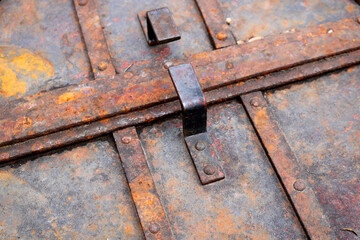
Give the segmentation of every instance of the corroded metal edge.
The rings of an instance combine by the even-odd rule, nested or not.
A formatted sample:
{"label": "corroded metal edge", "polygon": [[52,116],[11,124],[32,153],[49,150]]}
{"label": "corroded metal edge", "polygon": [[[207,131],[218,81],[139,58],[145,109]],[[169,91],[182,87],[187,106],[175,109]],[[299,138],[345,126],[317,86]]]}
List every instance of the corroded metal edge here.
{"label": "corroded metal edge", "polygon": [[196,3],[200,11],[202,17],[204,21],[213,45],[217,49],[227,47],[232,45],[236,45],[236,40],[233,35],[229,27],[226,23],[224,15],[220,6],[217,0],[195,0]]}
{"label": "corroded metal edge", "polygon": [[[120,115],[91,123],[46,135],[11,145],[0,147],[0,162],[10,161],[37,152],[42,152],[74,143],[86,140],[108,133],[117,129],[148,122],[163,117],[178,113],[182,110],[179,101],[173,101],[171,102],[162,104],[142,110]],[[273,74],[267,75],[264,77],[251,79],[245,82],[238,83],[204,93],[208,104],[213,104],[237,97],[238,95],[259,90],[264,90],[316,76],[360,63],[360,49],[351,53],[328,58],[320,61],[306,64]]]}
{"label": "corroded metal edge", "polygon": [[[151,69],[151,76],[142,76],[140,72],[129,75],[119,75],[112,79],[103,79],[88,82],[82,85],[66,87],[24,98],[21,102],[9,102],[4,108],[0,126],[3,130],[0,134],[0,146],[2,146],[92,122],[102,119],[149,107],[153,105],[171,101],[177,98],[168,73],[163,69]],[[247,81],[251,78],[261,76],[347,52],[351,52],[360,48],[360,25],[352,19],[346,19],[338,22],[325,24],[302,30],[298,32],[269,37],[255,42],[229,47],[206,53],[199,54],[175,63],[191,62],[197,74],[202,90],[207,91],[243,81]],[[327,31],[331,26],[332,32]]]}
{"label": "corroded metal edge", "polygon": [[112,77],[116,74],[115,69],[113,65],[106,41],[100,21],[99,17],[94,0],[74,0],[74,3],[80,26],[81,30],[85,43],[92,69],[95,79],[99,78],[108,77]]}
{"label": "corroded metal edge", "polygon": [[155,187],[153,179],[147,164],[145,156],[142,149],[141,143],[138,137],[135,127],[131,127],[113,133],[116,144],[120,157],[136,208],[146,239],[152,240],[155,239],[161,240],[174,239],[167,219]]}
{"label": "corroded metal edge", "polygon": [[299,217],[311,239],[336,239],[335,234],[332,229],[327,218],[320,205],[310,184],[306,181],[306,177],[305,173],[298,164],[295,156],[287,142],[270,110],[266,100],[263,96],[262,92],[254,92],[241,96],[241,98],[246,110],[255,128],[285,189]]}

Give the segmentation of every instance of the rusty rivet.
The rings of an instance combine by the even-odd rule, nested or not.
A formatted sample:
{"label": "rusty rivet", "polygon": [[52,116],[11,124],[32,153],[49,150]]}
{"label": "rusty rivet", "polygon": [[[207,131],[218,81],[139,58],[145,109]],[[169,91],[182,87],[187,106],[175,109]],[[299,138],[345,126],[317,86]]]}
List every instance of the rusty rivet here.
{"label": "rusty rivet", "polygon": [[108,66],[106,62],[100,62],[97,66],[98,70],[102,71],[106,70],[107,66]]}
{"label": "rusty rivet", "polygon": [[160,230],[160,228],[158,224],[156,223],[152,223],[151,225],[150,223],[149,230],[150,232],[154,234],[158,233]]}
{"label": "rusty rivet", "polygon": [[233,64],[231,62],[227,62],[229,63],[226,63],[226,68],[228,69],[232,69],[233,68]]}
{"label": "rusty rivet", "polygon": [[300,179],[299,179],[295,181],[293,185],[294,189],[298,191],[303,191],[306,187],[306,185],[304,181]]}
{"label": "rusty rivet", "polygon": [[201,151],[205,149],[206,147],[205,143],[203,141],[199,141],[195,144],[195,148],[199,151]]}
{"label": "rusty rivet", "polygon": [[132,140],[131,137],[126,136],[121,139],[121,140],[123,144],[129,144],[131,141]]}
{"label": "rusty rivet", "polygon": [[251,100],[250,105],[251,103],[251,106],[255,107],[259,107],[260,105],[260,104],[256,99],[252,99],[254,100]]}
{"label": "rusty rivet", "polygon": [[88,0],[78,0],[78,5],[83,6],[85,6],[88,2]]}
{"label": "rusty rivet", "polygon": [[173,67],[173,62],[167,62],[164,64],[164,68],[167,69],[169,69],[172,65]]}
{"label": "rusty rivet", "polygon": [[212,175],[216,172],[216,168],[212,165],[209,165],[205,166],[203,170],[206,175]]}
{"label": "rusty rivet", "polygon": [[218,40],[222,40],[222,41],[227,39],[227,34],[222,32],[219,32],[216,36],[216,37]]}

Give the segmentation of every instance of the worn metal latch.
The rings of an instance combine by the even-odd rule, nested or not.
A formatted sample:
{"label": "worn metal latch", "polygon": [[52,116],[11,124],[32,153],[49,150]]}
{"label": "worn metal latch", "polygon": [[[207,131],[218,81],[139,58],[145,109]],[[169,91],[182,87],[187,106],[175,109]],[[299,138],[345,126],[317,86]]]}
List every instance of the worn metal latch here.
{"label": "worn metal latch", "polygon": [[166,43],[178,40],[181,38],[171,14],[170,10],[166,7],[161,8],[149,11],[146,11],[138,14],[139,19],[145,35],[147,41],[149,45],[154,45]]}
{"label": "worn metal latch", "polygon": [[218,154],[207,132],[207,114],[205,98],[191,64],[185,64],[181,65],[175,66],[169,68],[169,72],[179,97],[182,108],[183,130],[186,144],[193,161],[201,182],[203,185],[223,179],[225,175],[222,168],[218,162]]}

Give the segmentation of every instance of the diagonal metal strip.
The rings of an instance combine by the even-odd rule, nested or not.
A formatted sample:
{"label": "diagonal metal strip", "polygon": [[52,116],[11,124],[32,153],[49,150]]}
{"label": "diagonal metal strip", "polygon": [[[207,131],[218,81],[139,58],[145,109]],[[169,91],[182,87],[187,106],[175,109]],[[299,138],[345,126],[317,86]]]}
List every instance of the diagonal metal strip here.
{"label": "diagonal metal strip", "polygon": [[[142,110],[128,113],[76,127],[28,140],[8,146],[0,147],[0,162],[9,161],[36,152],[43,152],[51,149],[68,145],[73,143],[90,139],[115,130],[121,128],[148,122],[158,118],[165,117],[171,114],[179,113],[182,110],[178,101],[173,101]],[[253,91],[267,89],[278,86],[301,80],[328,72],[333,71],[360,63],[360,50],[347,54],[343,54],[319,61],[298,66],[288,70],[264,76],[265,77],[251,79],[245,82],[238,83],[209,91],[205,93],[208,105],[236,97],[241,94]]]}
{"label": "diagonal metal strip", "polygon": [[288,195],[307,232],[311,239],[336,239],[335,234],[331,228],[330,224],[319,203],[310,185],[306,182],[304,173],[298,164],[295,156],[287,142],[271,112],[267,103],[261,92],[255,92],[240,96],[242,101],[265,148],[268,153],[272,163],[283,184]]}
{"label": "diagonal metal strip", "polygon": [[96,9],[96,5],[94,0],[74,0],[75,7],[86,46],[89,58],[92,68],[95,79],[99,78],[108,77],[112,77],[116,74],[115,69],[112,63],[111,58],[103,31],[102,27],[100,23],[100,19]]}
{"label": "diagonal metal strip", "polygon": [[[73,127],[79,125],[149,107],[156,104],[176,99],[176,94],[171,82],[170,78],[165,69],[151,69],[153,75],[144,77],[139,72],[130,78],[127,74],[117,76],[113,79],[96,80],[79,86],[72,86],[33,96],[27,97],[20,101],[9,102],[2,110],[0,141],[2,146]],[[202,88],[205,92],[224,86],[247,80],[251,78],[264,75],[346,52],[350,52],[360,48],[360,25],[352,19],[346,19],[335,23],[331,23],[305,29],[299,32],[279,35],[263,40],[226,48],[211,52],[197,55],[178,62],[191,62],[194,68]],[[327,32],[330,27],[332,32]]]}
{"label": "diagonal metal strip", "polygon": [[146,158],[143,152],[135,127],[131,127],[113,133],[113,134],[125,173],[137,211],[146,239],[150,240],[173,239],[172,233],[167,219],[155,187],[154,182],[146,161]]}

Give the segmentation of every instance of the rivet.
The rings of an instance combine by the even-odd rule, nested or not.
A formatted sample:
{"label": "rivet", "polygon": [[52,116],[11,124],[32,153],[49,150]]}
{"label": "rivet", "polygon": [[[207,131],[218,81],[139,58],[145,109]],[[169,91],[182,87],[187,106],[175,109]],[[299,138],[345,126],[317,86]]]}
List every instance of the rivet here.
{"label": "rivet", "polygon": [[173,63],[171,62],[166,62],[165,64],[164,62],[164,67],[165,69],[169,69],[172,65],[173,67]]}
{"label": "rivet", "polygon": [[257,100],[253,99],[253,101],[252,99],[250,103],[251,105],[251,106],[255,107],[259,107],[260,105],[260,104]]}
{"label": "rivet", "polygon": [[298,191],[303,191],[306,187],[306,185],[304,181],[300,179],[299,179],[295,181],[293,185],[294,189]]}
{"label": "rivet", "polygon": [[102,71],[106,70],[107,66],[108,66],[106,62],[100,62],[97,66],[98,70]]}
{"label": "rivet", "polygon": [[150,223],[149,230],[150,232],[154,234],[158,233],[160,230],[160,228],[158,224],[156,223],[152,223],[151,225]]}
{"label": "rivet", "polygon": [[231,23],[232,19],[230,18],[226,18],[226,22],[229,26]]}
{"label": "rivet", "polygon": [[229,63],[226,63],[226,68],[228,69],[232,69],[233,68],[233,64],[231,62],[227,62]]}
{"label": "rivet", "polygon": [[78,0],[78,5],[83,6],[87,5],[88,1],[89,0]]}
{"label": "rivet", "polygon": [[360,16],[358,19],[357,17],[357,21],[360,25]]}
{"label": "rivet", "polygon": [[205,166],[203,170],[206,175],[212,175],[216,172],[216,168],[212,165],[209,165]]}
{"label": "rivet", "polygon": [[206,147],[204,142],[202,141],[198,141],[195,145],[196,150],[201,151],[205,149]]}
{"label": "rivet", "polygon": [[126,136],[121,139],[121,140],[123,144],[129,144],[131,141],[132,140],[131,137]]}
{"label": "rivet", "polygon": [[334,30],[330,28],[330,29],[327,30],[328,35],[329,34],[334,32]]}
{"label": "rivet", "polygon": [[216,36],[216,37],[218,40],[222,40],[222,41],[227,39],[227,34],[222,32],[219,32]]}

